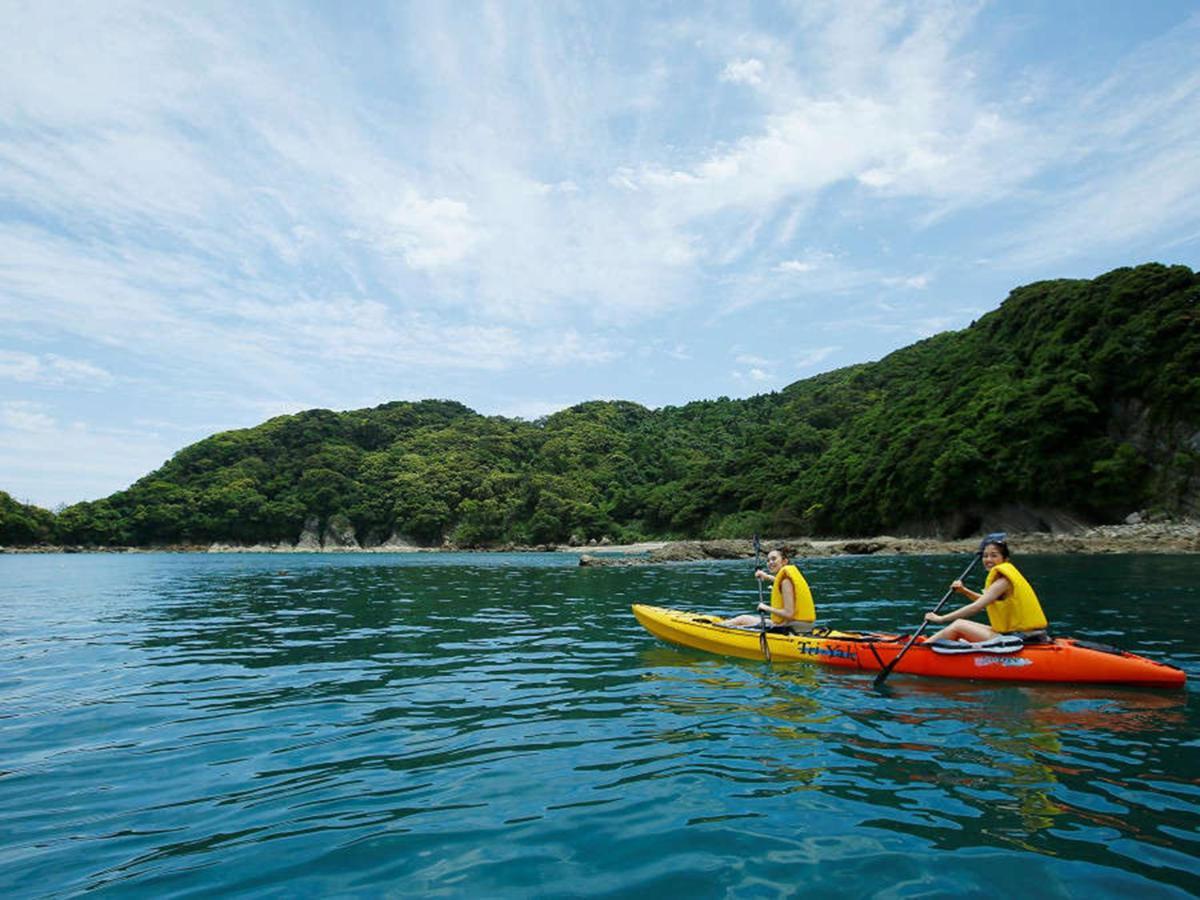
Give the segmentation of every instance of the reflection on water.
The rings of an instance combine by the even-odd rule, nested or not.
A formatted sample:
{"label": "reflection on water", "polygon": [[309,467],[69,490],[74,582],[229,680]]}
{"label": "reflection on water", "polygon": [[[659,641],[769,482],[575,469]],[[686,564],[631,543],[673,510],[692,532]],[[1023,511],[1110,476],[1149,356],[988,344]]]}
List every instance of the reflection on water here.
{"label": "reflection on water", "polygon": [[[667,647],[643,632],[628,610],[635,601],[731,613],[745,608],[755,589],[744,564],[581,570],[570,556],[162,557],[0,557],[0,889],[7,895],[61,895],[105,887],[144,894],[311,895],[447,894],[788,895],[799,889],[888,895],[1035,892],[1072,897],[1086,890],[1182,897],[1198,891],[1197,715],[1190,699],[1200,675],[1193,596],[1200,560],[1189,558],[1030,559],[1025,562],[1061,631],[1103,639],[1186,667],[1189,691],[1001,685],[894,676],[880,693],[869,675],[799,664],[770,666]],[[846,627],[905,629],[919,621],[923,594],[939,595],[960,560],[845,558],[806,564],[824,618]],[[1085,580],[1108,591],[1072,602],[1072,586]]]}

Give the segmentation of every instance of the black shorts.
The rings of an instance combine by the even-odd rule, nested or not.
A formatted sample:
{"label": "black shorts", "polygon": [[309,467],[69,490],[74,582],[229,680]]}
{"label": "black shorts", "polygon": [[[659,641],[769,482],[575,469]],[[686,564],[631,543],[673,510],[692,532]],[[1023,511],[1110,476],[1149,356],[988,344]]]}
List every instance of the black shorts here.
{"label": "black shorts", "polygon": [[805,635],[811,633],[814,627],[813,623],[799,622],[794,623],[776,624],[767,628],[767,632],[772,634]]}
{"label": "black shorts", "polygon": [[1007,636],[1012,636],[1019,637],[1026,644],[1039,644],[1050,643],[1053,641],[1046,628],[1027,631],[1018,631],[1003,633]]}

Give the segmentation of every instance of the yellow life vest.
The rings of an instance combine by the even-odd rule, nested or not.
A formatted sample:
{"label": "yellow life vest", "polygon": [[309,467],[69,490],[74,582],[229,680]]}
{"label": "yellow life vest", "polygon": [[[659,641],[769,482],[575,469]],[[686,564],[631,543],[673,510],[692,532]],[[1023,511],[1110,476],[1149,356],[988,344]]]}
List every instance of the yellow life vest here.
{"label": "yellow life vest", "polygon": [[[816,620],[815,608],[810,587],[797,567],[791,563],[782,567],[774,579],[771,592],[771,606],[775,609],[784,610],[784,603],[781,587],[782,581],[786,578],[792,582],[794,593],[794,620],[811,622]],[[780,614],[772,613],[772,621],[777,624],[782,624],[790,621]]]}
{"label": "yellow life vest", "polygon": [[1009,581],[1011,588],[1007,595],[988,605],[986,609],[991,627],[996,631],[1002,633],[1037,630],[1046,628],[1048,623],[1035,592],[1029,583],[1010,562],[996,564],[989,572],[984,587],[985,591],[999,577],[1004,577]]}

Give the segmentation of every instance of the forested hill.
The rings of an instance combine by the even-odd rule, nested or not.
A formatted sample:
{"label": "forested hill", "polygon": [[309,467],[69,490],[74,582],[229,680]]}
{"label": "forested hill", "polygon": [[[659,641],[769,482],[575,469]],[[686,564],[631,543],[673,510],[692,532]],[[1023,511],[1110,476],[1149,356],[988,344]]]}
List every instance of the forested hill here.
{"label": "forested hill", "polygon": [[1195,515],[1200,497],[1200,276],[1185,267],[1152,264],[1117,270],[1093,280],[1053,280],[1019,288],[997,309],[962,331],[939,334],[872,363],[844,368],[745,400],[716,399],[653,411],[629,402],[588,402],[535,422],[483,416],[450,401],[397,402],[342,414],[320,409],[272,419],[254,428],[220,433],[180,451],[160,469],[108,499],[67,507],[55,516],[0,498],[0,544],[44,540],[80,544],[276,543],[296,541],[307,524],[369,546],[394,537],[430,544],[447,540],[461,546],[661,537],[742,537],[753,534],[971,533],[997,508],[1037,519],[1065,514],[1090,522],[1114,521],[1145,507]]}

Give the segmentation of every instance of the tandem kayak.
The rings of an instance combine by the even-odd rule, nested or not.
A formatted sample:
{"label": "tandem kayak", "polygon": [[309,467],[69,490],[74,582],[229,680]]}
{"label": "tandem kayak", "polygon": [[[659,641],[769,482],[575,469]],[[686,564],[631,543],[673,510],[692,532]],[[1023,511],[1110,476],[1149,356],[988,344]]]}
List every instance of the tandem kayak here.
{"label": "tandem kayak", "polygon": [[[893,672],[946,678],[1065,683],[1102,683],[1181,688],[1187,679],[1183,670],[1106,645],[1068,638],[1057,638],[1044,643],[1027,644],[1014,651],[1008,647],[999,652],[986,649],[950,653],[940,652],[924,640],[915,643],[900,661]],[[893,660],[908,638],[903,635],[848,632],[819,628],[809,635],[771,634],[766,635],[772,660],[805,661],[861,671],[877,672]],[[723,655],[762,660],[759,630],[722,626],[720,617],[640,604],[631,607],[638,621],[653,635],[670,643]]]}

